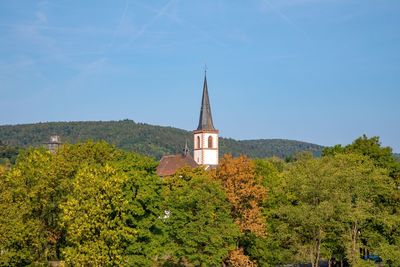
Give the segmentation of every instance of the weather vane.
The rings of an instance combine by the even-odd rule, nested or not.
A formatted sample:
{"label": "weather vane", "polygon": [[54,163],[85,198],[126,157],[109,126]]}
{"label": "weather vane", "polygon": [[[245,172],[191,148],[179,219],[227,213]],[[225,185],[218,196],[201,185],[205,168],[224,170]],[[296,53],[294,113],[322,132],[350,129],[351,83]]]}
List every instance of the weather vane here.
{"label": "weather vane", "polygon": [[205,64],[204,68],[205,74],[207,72],[207,68],[208,69],[206,64]]}

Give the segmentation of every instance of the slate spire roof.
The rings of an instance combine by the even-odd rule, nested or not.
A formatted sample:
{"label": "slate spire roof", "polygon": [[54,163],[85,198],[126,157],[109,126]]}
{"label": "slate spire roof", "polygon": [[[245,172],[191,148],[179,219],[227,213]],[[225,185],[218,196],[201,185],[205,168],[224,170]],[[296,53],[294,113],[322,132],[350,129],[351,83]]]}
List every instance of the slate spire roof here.
{"label": "slate spire roof", "polygon": [[213,123],[211,109],[211,107],[208,92],[207,80],[206,75],[206,71],[205,74],[204,79],[203,92],[202,101],[200,114],[199,123],[197,130],[215,130]]}

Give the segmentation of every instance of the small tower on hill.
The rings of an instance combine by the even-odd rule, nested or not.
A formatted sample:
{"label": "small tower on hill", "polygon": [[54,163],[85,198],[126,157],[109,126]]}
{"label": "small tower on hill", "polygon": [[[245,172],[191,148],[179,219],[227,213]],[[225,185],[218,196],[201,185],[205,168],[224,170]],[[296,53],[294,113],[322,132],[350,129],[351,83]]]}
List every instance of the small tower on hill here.
{"label": "small tower on hill", "polygon": [[60,136],[56,135],[52,135],[54,136],[50,136],[50,138],[49,142],[45,143],[46,146],[51,153],[55,153],[58,148],[62,145]]}
{"label": "small tower on hill", "polygon": [[211,108],[208,91],[206,72],[205,71],[201,108],[199,120],[199,124],[196,130],[193,131],[194,137],[194,160],[200,165],[211,167],[218,165],[219,159],[219,145],[218,143],[219,131],[215,129],[213,124]]}

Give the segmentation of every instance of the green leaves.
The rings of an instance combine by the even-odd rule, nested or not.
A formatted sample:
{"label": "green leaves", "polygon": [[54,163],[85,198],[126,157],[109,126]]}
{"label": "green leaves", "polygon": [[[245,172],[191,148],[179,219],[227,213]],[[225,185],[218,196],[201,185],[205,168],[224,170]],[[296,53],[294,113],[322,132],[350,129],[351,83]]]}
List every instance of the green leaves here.
{"label": "green leaves", "polygon": [[44,150],[30,150],[25,152],[20,156],[14,169],[8,172],[2,179],[0,203],[2,212],[0,222],[0,232],[5,232],[1,234],[3,240],[0,243],[0,250],[5,251],[2,257],[3,264],[29,262],[34,259],[37,261],[42,261],[56,256],[56,249],[54,245],[61,236],[57,228],[57,216],[54,212],[56,208],[53,204],[53,200],[55,196],[54,184],[56,183],[54,172],[52,168],[53,160],[50,154]]}
{"label": "green leaves", "polygon": [[[167,187],[165,193],[165,202],[166,216],[162,217],[165,222],[167,230],[171,257],[168,261],[182,264],[186,262],[196,266],[215,266],[220,265],[223,259],[227,256],[229,251],[235,248],[235,243],[239,233],[238,229],[230,215],[231,207],[222,189],[218,183],[204,176],[196,175],[196,170],[195,173],[185,174],[180,172],[179,176],[167,179],[166,183],[178,186]],[[174,182],[179,179],[186,180],[186,183]]]}
{"label": "green leaves", "polygon": [[[359,249],[365,247],[375,251],[379,250],[377,245],[383,243],[385,239],[379,229],[385,225],[381,218],[389,219],[387,205],[395,187],[394,183],[385,170],[377,167],[371,159],[363,155],[351,153],[340,153],[332,156],[317,159],[311,158],[301,158],[296,162],[289,164],[280,183],[271,183],[271,198],[275,200],[275,205],[269,206],[268,219],[269,229],[277,234],[268,236],[268,243],[281,254],[285,251],[291,251],[292,258],[288,262],[311,262],[315,267],[321,258],[328,259],[333,256],[340,259],[346,258],[354,265],[359,264],[360,258]],[[276,257],[272,260],[275,264],[282,263],[282,258]],[[280,244],[274,248],[273,244]]]}
{"label": "green leaves", "polygon": [[226,157],[217,171],[207,172],[202,169],[181,169],[175,176],[162,179],[155,174],[156,162],[149,158],[122,151],[104,142],[90,142],[74,145],[64,145],[54,155],[43,149],[32,149],[21,152],[13,168],[0,167],[0,266],[41,265],[50,260],[65,260],[69,265],[130,266],[216,266],[223,262],[235,266],[253,266],[255,261],[261,266],[308,262],[316,266],[319,259],[345,259],[356,267],[370,264],[360,260],[360,249],[381,256],[386,264],[399,265],[400,237],[400,207],[398,182],[390,169],[395,170],[388,156],[391,152],[381,148],[377,140],[362,138],[348,148],[335,147],[335,151],[321,158],[303,155],[288,163],[275,158],[253,161],[243,157],[236,158]]}
{"label": "green leaves", "polygon": [[14,164],[17,156],[18,154],[18,148],[16,147],[3,144],[0,139],[0,164],[10,164],[8,163]]}
{"label": "green leaves", "polygon": [[86,164],[78,172],[72,184],[72,190],[66,201],[62,206],[63,213],[62,222],[67,231],[67,242],[64,254],[66,263],[88,265],[93,263],[104,266],[126,265],[135,266],[150,266],[159,252],[163,238],[162,226],[159,219],[162,212],[160,206],[161,180],[154,174],[155,164],[150,159],[131,154],[123,154],[115,152],[116,158],[100,166]]}
{"label": "green leaves", "polygon": [[126,203],[122,193],[122,186],[128,178],[124,175],[119,174],[111,167],[106,164],[103,168],[97,169],[86,167],[80,170],[73,183],[73,189],[65,204],[61,205],[63,212],[62,221],[67,231],[67,248],[64,252],[66,263],[88,265],[92,263],[105,266],[120,265],[123,251],[122,240],[131,239],[131,235],[134,235],[134,230],[126,226],[122,217],[125,215]]}
{"label": "green leaves", "polygon": [[32,149],[21,153],[14,168],[5,174],[1,170],[0,205],[1,209],[0,213],[0,263],[6,265],[21,265],[65,258],[67,262],[72,263],[107,265],[119,264],[123,262],[139,266],[150,265],[152,255],[156,255],[162,239],[157,238],[161,234],[158,217],[161,213],[160,207],[161,181],[155,174],[156,163],[151,159],[122,151],[104,142],[89,142],[75,145],[64,145],[54,155],[43,149]]}

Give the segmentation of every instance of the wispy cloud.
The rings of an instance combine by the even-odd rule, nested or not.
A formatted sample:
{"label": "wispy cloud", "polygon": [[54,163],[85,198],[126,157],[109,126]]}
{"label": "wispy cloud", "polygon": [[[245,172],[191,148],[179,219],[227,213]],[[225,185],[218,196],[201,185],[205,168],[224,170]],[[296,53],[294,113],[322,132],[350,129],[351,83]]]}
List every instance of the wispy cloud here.
{"label": "wispy cloud", "polygon": [[[132,23],[124,27],[126,28],[124,36],[130,35],[127,41],[119,43],[119,47],[115,50],[119,51],[130,48],[140,40],[145,37],[156,36],[162,38],[169,36],[175,32],[178,27],[173,28],[169,31],[164,30],[160,31],[153,29],[158,22],[164,20],[167,22],[171,22],[182,28],[186,28],[193,32],[196,35],[221,47],[226,47],[226,45],[217,38],[201,27],[191,22],[191,20],[185,19],[177,14],[177,12],[179,5],[179,0],[168,0],[165,4],[158,8],[148,4],[147,2],[135,2],[135,5],[146,10],[152,14],[146,22],[136,27],[132,27]],[[157,47],[171,47],[188,42],[187,38],[185,41],[180,40],[160,42],[156,43]],[[125,16],[125,24],[129,22],[129,11]]]}
{"label": "wispy cloud", "polygon": [[124,9],[120,18],[118,24],[114,30],[112,34],[112,37],[109,43],[106,47],[106,49],[110,49],[113,45],[115,41],[117,34],[126,16],[128,9],[129,5],[129,1],[127,0],[126,0],[125,4]]}
{"label": "wispy cloud", "polygon": [[170,0],[159,9],[153,9],[155,15],[152,17],[144,24],[138,29],[128,42],[128,44],[131,44],[137,39],[146,33],[149,27],[151,26],[161,18],[165,16],[167,16],[168,9],[175,3],[175,0]]}
{"label": "wispy cloud", "polygon": [[220,40],[214,37],[214,36],[210,34],[206,31],[199,27],[193,24],[189,23],[187,23],[189,27],[190,27],[199,33],[204,37],[209,40],[213,41],[216,44],[221,47],[227,47],[223,42],[219,41]]}
{"label": "wispy cloud", "polygon": [[[290,18],[283,12],[272,3],[272,1],[266,0],[262,0],[262,3],[265,5],[264,10],[269,10],[276,14],[279,17],[286,23],[294,29],[300,33],[305,34],[305,31],[301,28]],[[305,3],[305,2],[309,3],[310,2],[315,2],[320,0],[290,0],[292,1],[287,1],[285,2],[291,3],[300,2]]]}
{"label": "wispy cloud", "polygon": [[[99,45],[96,47],[92,45],[86,47],[84,42],[89,42],[94,38],[105,38],[113,33],[112,29],[108,29],[103,27],[87,26],[83,25],[79,27],[71,27],[67,24],[61,26],[52,24],[52,20],[48,18],[54,18],[53,7],[54,6],[45,1],[41,1],[35,5],[35,8],[31,12],[30,20],[26,19],[15,24],[0,24],[0,27],[5,28],[9,34],[8,40],[12,43],[20,44],[20,46],[26,47],[26,54],[33,57],[35,64],[40,64],[44,62],[47,64],[57,64],[70,69],[79,70],[81,63],[81,59],[76,60],[77,57],[82,55],[94,57],[99,56],[103,56],[103,51]],[[80,46],[80,50],[75,48]],[[37,69],[42,69],[39,65]],[[124,18],[122,16],[120,21]]]}

